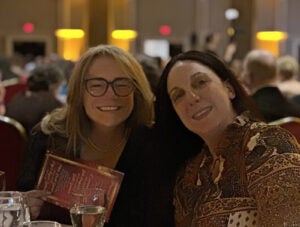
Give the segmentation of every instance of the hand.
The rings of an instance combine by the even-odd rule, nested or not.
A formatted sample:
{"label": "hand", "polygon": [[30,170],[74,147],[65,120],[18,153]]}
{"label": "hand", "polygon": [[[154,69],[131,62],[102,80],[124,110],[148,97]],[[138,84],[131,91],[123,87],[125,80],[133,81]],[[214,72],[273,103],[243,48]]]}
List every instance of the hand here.
{"label": "hand", "polygon": [[50,193],[40,190],[30,190],[32,191],[24,192],[25,197],[27,201],[27,204],[29,208],[30,216],[31,219],[34,220],[39,216],[41,208],[42,207],[44,202],[47,198],[47,197]]}

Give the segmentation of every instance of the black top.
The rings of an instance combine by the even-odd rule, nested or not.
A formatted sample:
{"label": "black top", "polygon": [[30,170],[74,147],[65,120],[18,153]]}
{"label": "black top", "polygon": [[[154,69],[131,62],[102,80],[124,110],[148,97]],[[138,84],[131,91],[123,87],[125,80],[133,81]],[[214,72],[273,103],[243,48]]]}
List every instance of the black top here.
{"label": "black top", "polygon": [[[126,145],[117,164],[116,169],[124,173],[123,181],[112,212],[109,223],[104,226],[109,227],[120,226],[125,227],[145,226],[143,222],[145,220],[143,216],[144,214],[143,189],[142,191],[143,179],[143,153],[147,147],[147,142],[149,138],[150,130],[145,127],[141,128],[137,128],[132,130]],[[37,181],[37,178],[43,162],[48,145],[48,136],[41,132],[41,130],[36,130],[32,136],[30,144],[30,148],[26,157],[23,172],[17,183],[18,190],[25,191],[33,189]],[[45,213],[38,218],[41,219],[52,219],[66,224],[70,223],[69,213],[65,210],[62,210],[58,207],[52,207],[55,205],[47,204],[52,206],[50,214],[48,209],[42,213]],[[56,211],[54,216],[52,211]]]}
{"label": "black top", "polygon": [[263,116],[266,122],[277,120],[281,118],[289,116],[300,117],[300,108],[288,101],[288,99],[283,96],[283,95],[277,87],[273,87],[269,86],[270,87],[264,87],[256,91],[253,95],[254,100],[256,103],[259,110]]}

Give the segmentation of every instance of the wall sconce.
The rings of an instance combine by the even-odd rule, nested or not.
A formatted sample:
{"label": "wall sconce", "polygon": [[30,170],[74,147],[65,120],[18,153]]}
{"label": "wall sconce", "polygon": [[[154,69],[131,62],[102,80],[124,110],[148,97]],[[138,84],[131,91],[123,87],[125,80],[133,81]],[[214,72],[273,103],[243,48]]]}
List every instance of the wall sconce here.
{"label": "wall sconce", "polygon": [[112,39],[111,40],[111,44],[119,47],[127,51],[131,50],[130,49],[130,42],[136,38],[137,36],[137,32],[134,30],[125,29],[123,30],[113,30],[111,34]]}
{"label": "wall sconce", "polygon": [[278,31],[261,31],[256,33],[256,46],[260,49],[265,49],[269,51],[275,56],[279,56],[280,54],[280,52],[279,43],[284,40],[287,39],[288,35],[286,32]]}
{"label": "wall sconce", "polygon": [[271,41],[278,41],[285,40],[288,36],[286,32],[278,31],[260,31],[262,32],[257,32],[256,36],[258,40]]}
{"label": "wall sconce", "polygon": [[83,38],[84,36],[84,31],[81,29],[58,29],[55,31],[55,35],[60,38],[66,38],[64,39],[73,38]]}
{"label": "wall sconce", "polygon": [[84,46],[84,36],[85,34],[83,30],[79,29],[58,29],[54,32],[58,40],[57,51],[59,55],[65,59],[75,61],[78,59],[81,54],[82,50]]}
{"label": "wall sconce", "polygon": [[113,30],[112,33],[112,37],[115,39],[121,39],[126,40],[135,39],[137,36],[137,32],[134,30]]}

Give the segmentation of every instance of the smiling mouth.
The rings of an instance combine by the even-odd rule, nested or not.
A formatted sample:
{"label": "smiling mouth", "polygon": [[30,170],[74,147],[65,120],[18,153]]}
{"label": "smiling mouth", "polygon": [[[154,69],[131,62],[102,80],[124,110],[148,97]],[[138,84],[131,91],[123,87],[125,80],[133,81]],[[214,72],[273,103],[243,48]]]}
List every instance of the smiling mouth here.
{"label": "smiling mouth", "polygon": [[96,108],[100,110],[101,111],[105,111],[103,112],[110,111],[116,111],[120,109],[120,107],[118,106],[104,106],[100,107],[98,107]]}
{"label": "smiling mouth", "polygon": [[200,120],[204,118],[211,112],[212,108],[213,107],[207,107],[198,112],[193,115],[192,118],[196,120]]}

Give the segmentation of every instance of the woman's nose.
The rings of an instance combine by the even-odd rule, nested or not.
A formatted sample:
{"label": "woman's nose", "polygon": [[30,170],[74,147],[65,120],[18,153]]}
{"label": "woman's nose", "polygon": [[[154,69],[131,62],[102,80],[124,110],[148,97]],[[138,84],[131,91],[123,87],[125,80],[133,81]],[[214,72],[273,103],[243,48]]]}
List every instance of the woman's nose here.
{"label": "woman's nose", "polygon": [[199,95],[192,91],[191,92],[190,90],[189,95],[191,102],[192,105],[194,102],[199,102],[200,98]]}
{"label": "woman's nose", "polygon": [[105,96],[109,97],[113,97],[118,96],[114,93],[116,92],[114,91],[112,86],[108,86],[108,87],[104,95]]}

